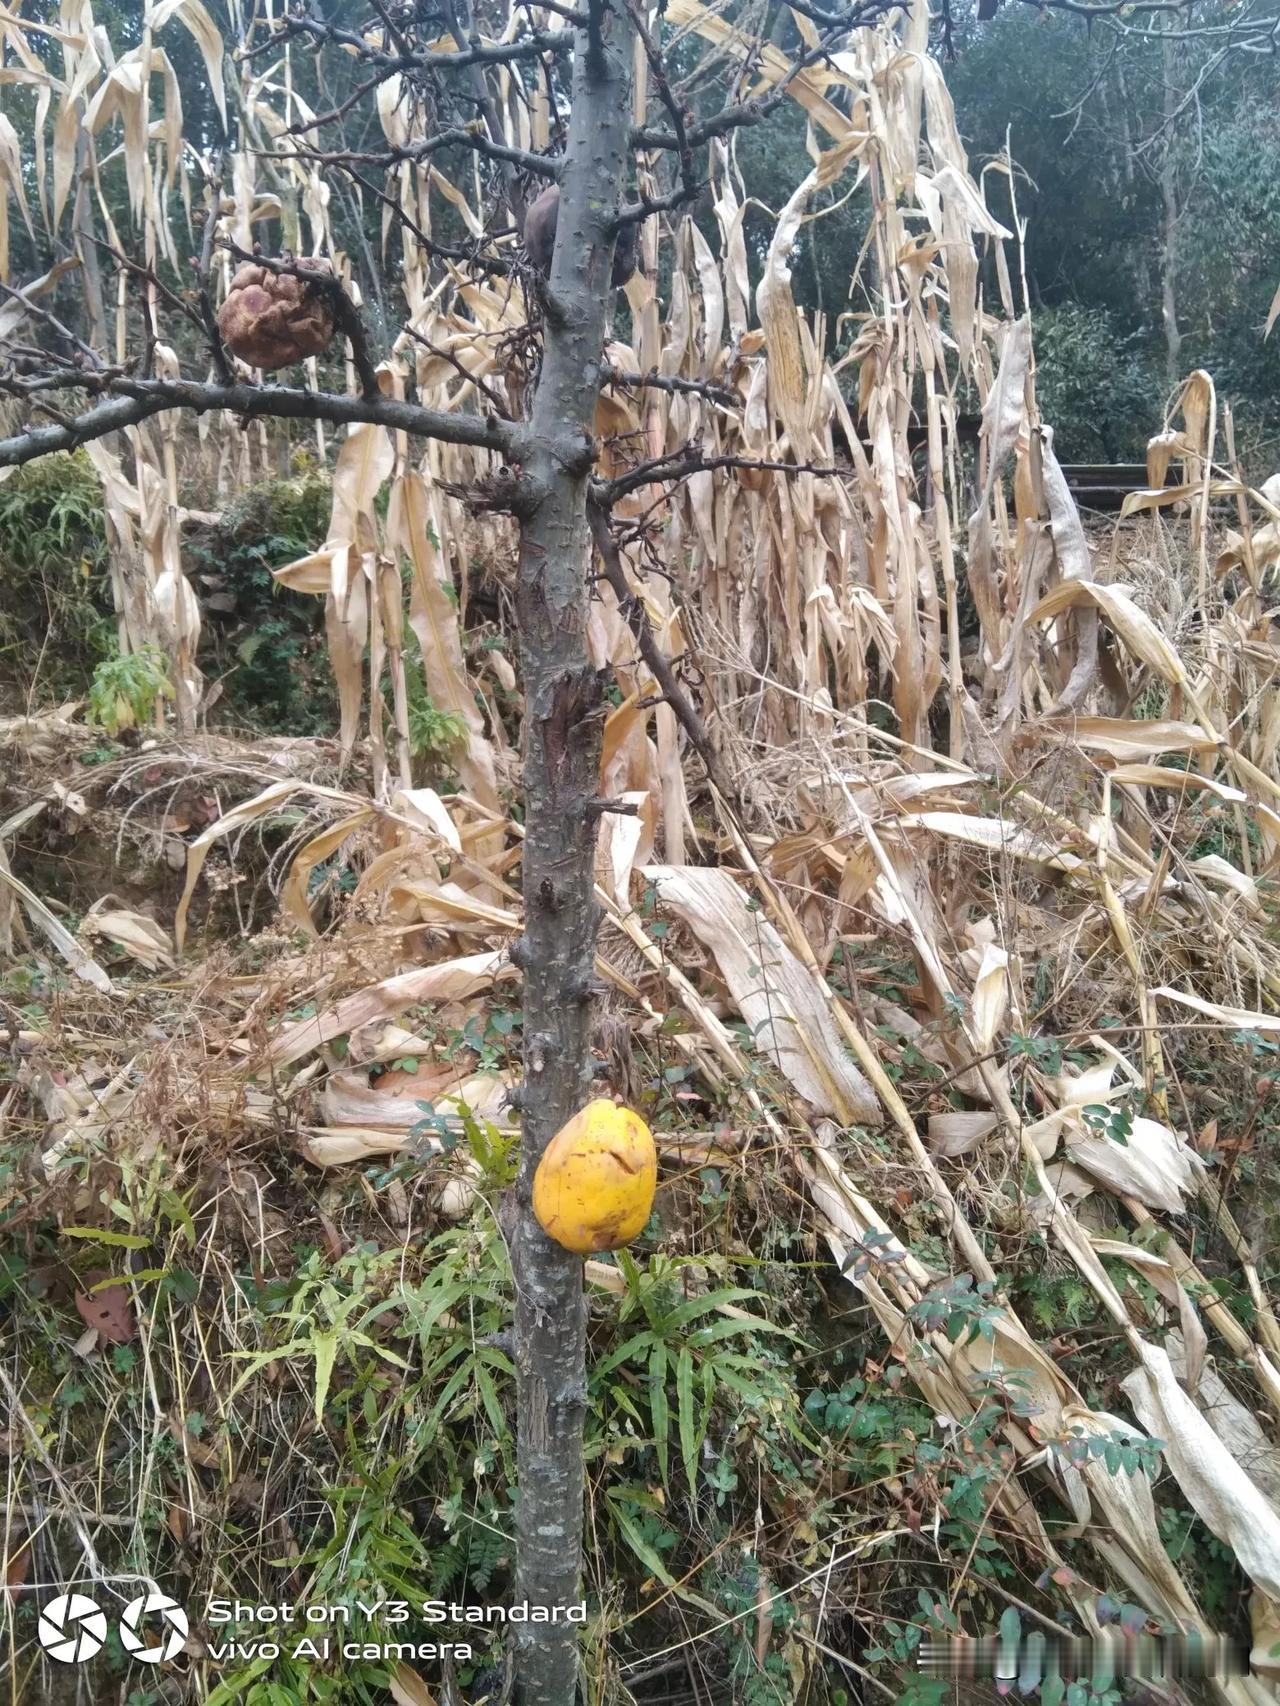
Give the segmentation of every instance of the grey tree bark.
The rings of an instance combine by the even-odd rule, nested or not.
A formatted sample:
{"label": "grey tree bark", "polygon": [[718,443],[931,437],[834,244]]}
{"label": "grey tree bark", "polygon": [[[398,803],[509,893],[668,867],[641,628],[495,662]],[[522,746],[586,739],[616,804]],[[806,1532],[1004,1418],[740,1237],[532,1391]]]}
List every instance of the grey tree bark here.
{"label": "grey tree bark", "polygon": [[[1137,174],[1130,111],[1130,98],[1122,57],[1117,55],[1114,72],[1115,86],[1118,99],[1113,103],[1109,102],[1111,126],[1117,130],[1119,138],[1120,168],[1124,194],[1135,195],[1137,186]],[[1151,273],[1147,248],[1140,243],[1133,245],[1133,264],[1135,290],[1142,310],[1144,322],[1153,309]]]}
{"label": "grey tree bark", "polygon": [[1167,379],[1170,385],[1176,384],[1181,376],[1181,348],[1182,336],[1178,320],[1177,297],[1177,242],[1181,211],[1178,207],[1175,154],[1178,60],[1176,44],[1167,37],[1162,44],[1164,84],[1164,116],[1165,122],[1159,178],[1163,211],[1161,259],[1161,315],[1165,338]]}
{"label": "grey tree bark", "polygon": [[[590,1098],[590,1001],[598,916],[593,874],[604,685],[590,665],[587,648],[590,542],[586,505],[593,464],[591,433],[610,296],[614,217],[620,204],[628,142],[631,39],[625,16],[592,3],[590,27],[577,34],[557,236],[547,290],[542,365],[524,451],[517,612],[525,686],[523,886],[526,925],[515,954],[524,971],[525,1082],[521,1098],[523,1138],[512,1231],[518,1411],[517,1601],[553,1607],[572,1605],[580,1597],[583,1485],[582,1440],[587,1396],[582,1261],[548,1240],[531,1211],[535,1166],[551,1136]],[[577,1690],[576,1628],[559,1622],[519,1627],[514,1655],[519,1706],[572,1706]]]}

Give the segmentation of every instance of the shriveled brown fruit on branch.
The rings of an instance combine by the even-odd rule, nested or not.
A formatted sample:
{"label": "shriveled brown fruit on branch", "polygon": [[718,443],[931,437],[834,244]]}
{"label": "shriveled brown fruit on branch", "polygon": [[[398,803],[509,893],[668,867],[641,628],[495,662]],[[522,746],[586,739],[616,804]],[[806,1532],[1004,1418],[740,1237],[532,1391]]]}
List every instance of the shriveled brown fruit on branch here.
{"label": "shriveled brown fruit on branch", "polygon": [[[268,371],[288,366],[324,352],[334,336],[335,322],[332,305],[326,292],[300,276],[275,273],[256,263],[247,263],[236,272],[217,318],[223,340],[234,355],[251,365]],[[309,272],[327,280],[332,278],[331,264],[323,259],[304,259],[294,263],[301,272]]]}
{"label": "shriveled brown fruit on branch", "polygon": [[[557,228],[560,188],[553,183],[537,197],[526,212],[523,236],[526,251],[533,266],[545,277],[549,275]],[[627,282],[636,270],[638,254],[638,237],[636,225],[630,223],[620,232],[615,245],[610,283],[613,288],[619,288]]]}

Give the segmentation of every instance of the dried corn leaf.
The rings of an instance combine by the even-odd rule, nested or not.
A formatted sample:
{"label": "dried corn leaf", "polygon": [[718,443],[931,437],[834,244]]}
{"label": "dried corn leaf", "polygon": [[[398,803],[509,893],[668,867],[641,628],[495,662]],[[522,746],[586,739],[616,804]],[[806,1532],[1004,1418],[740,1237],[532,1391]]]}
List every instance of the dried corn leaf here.
{"label": "dried corn leaf", "polygon": [[15,198],[28,231],[34,237],[25,191],[20,146],[17,133],[11,121],[0,111],[0,280],[7,283],[9,276],[8,200],[10,195]]}
{"label": "dried corn leaf", "polygon": [[465,720],[469,733],[468,745],[457,766],[465,789],[488,810],[500,815],[494,754],[466,676],[456,606],[443,585],[438,526],[433,519],[431,494],[423,474],[409,469],[393,481],[386,525],[387,546],[402,553],[413,567],[409,622],[419,643],[428,692],[438,707]]}
{"label": "dried corn leaf", "polygon": [[1280,1032],[1280,1016],[1211,1002],[1190,993],[1161,986],[1150,990],[1152,995],[1192,1009],[1222,1024],[1236,1029],[1264,1032]]}
{"label": "dried corn leaf", "polygon": [[1257,884],[1252,877],[1243,872],[1220,855],[1207,854],[1190,861],[1191,867],[1202,878],[1219,887],[1227,889],[1240,897],[1251,911],[1261,912],[1261,901]]}
{"label": "dried corn leaf", "polygon": [[300,1142],[301,1153],[315,1165],[324,1168],[363,1162],[374,1157],[402,1152],[412,1147],[420,1154],[443,1152],[443,1144],[429,1139],[411,1139],[408,1133],[353,1127],[337,1128],[309,1127]]}
{"label": "dried corn leaf", "polygon": [[1170,788],[1180,792],[1190,789],[1206,791],[1227,802],[1241,803],[1247,801],[1248,796],[1240,790],[1229,787],[1197,772],[1141,763],[1118,765],[1111,773],[1111,781],[1126,785]]}
{"label": "dried corn leaf", "polygon": [[1136,1116],[1124,1145],[1077,1122],[1064,1132],[1065,1152],[1072,1162],[1116,1194],[1135,1198],[1149,1207],[1173,1214],[1185,1213],[1188,1198],[1196,1195],[1202,1175],[1202,1165],[1190,1146],[1159,1121]]}
{"label": "dried corn leaf", "polygon": [[919,828],[993,852],[1001,852],[1066,871],[1078,870],[1083,862],[1078,856],[1058,847],[1015,822],[951,812],[938,811],[906,815],[897,820],[903,830]]}
{"label": "dried corn leaf", "polygon": [[[1280,1448],[1271,1441],[1256,1417],[1228,1387],[1210,1359],[1205,1365],[1194,1393],[1201,1412],[1236,1460],[1272,1504],[1280,1508]],[[1185,1349],[1178,1334],[1170,1333],[1165,1347],[1176,1375],[1185,1386],[1186,1364]]]}
{"label": "dried corn leaf", "polygon": [[[364,1073],[332,1073],[321,1096],[321,1110],[330,1129],[348,1125],[370,1129],[408,1130],[422,1125],[425,1118],[424,1102],[429,1104],[436,1115],[458,1118],[464,1109],[478,1119],[495,1123],[508,1121],[507,1100],[512,1084],[507,1076],[487,1071],[466,1076],[456,1072],[444,1084],[425,1093],[421,1086],[414,1086],[412,1075],[388,1072],[372,1084]],[[399,1079],[405,1079],[405,1094],[396,1094]]]}
{"label": "dried corn leaf", "polygon": [[81,263],[77,256],[59,261],[46,272],[0,304],[0,340],[8,339],[27,316],[26,304],[35,303],[55,289],[60,279],[69,271],[79,267]]}
{"label": "dried corn leaf", "polygon": [[204,830],[188,847],[186,878],[175,916],[174,934],[178,952],[182,951],[185,939],[187,913],[201,870],[211,848],[219,840],[270,816],[303,786],[297,780],[285,780],[271,785],[250,799],[233,808]]}
{"label": "dried corn leaf", "polygon": [[389,1685],[394,1706],[437,1706],[436,1697],[417,1671],[403,1662],[397,1662],[389,1677]]}
{"label": "dried corn leaf", "polygon": [[434,789],[424,788],[398,791],[392,798],[391,809],[396,815],[410,823],[433,843],[440,843],[457,854],[462,852],[462,843],[458,828],[443,801]]}
{"label": "dried corn leaf", "polygon": [[293,922],[310,935],[317,934],[308,898],[310,878],[315,867],[334,855],[355,831],[370,821],[374,814],[372,806],[366,806],[348,815],[311,838],[295,856],[281,890],[281,901],[283,908]]}
{"label": "dried corn leaf", "polygon": [[1220,744],[1199,725],[1176,721],[1148,721],[1096,716],[1081,716],[1044,719],[1028,726],[1028,732],[1085,749],[1104,752],[1120,761],[1149,759],[1164,753],[1215,751]]}
{"label": "dried corn leaf", "polygon": [[32,921],[44,932],[77,976],[105,993],[113,993],[113,987],[107,974],[56,917],[45,903],[19,878],[8,867],[7,860],[0,858],[0,886],[12,892],[23,905]]}
{"label": "dried corn leaf", "polygon": [[1029,621],[1033,624],[1048,620],[1067,610],[1092,605],[1101,612],[1130,651],[1172,685],[1187,685],[1186,669],[1176,649],[1134,601],[1127,588],[1116,584],[1104,585],[1083,579],[1063,581],[1043,598],[1032,612]]}
{"label": "dried corn leaf", "polygon": [[746,897],[726,871],[711,868],[650,866],[641,873],[656,886],[660,903],[685,921],[713,955],[759,1051],[769,1056],[813,1109],[847,1123],[874,1118],[879,1108],[869,1084],[849,1059],[831,1017],[825,994],[815,986],[814,976],[787,947],[762,912],[750,910]]}
{"label": "dried corn leaf", "polygon": [[266,1048],[266,1059],[275,1066],[287,1065],[340,1036],[381,1019],[393,1017],[422,1002],[460,1002],[490,987],[505,972],[515,972],[503,952],[490,951],[413,969],[378,982],[341,999],[334,1006],[283,1028]]}
{"label": "dried corn leaf", "polygon": [[210,89],[222,120],[224,132],[227,124],[226,102],[222,68],[225,49],[221,35],[201,0],[159,0],[151,17],[152,28],[157,31],[175,16],[188,30],[196,42],[204,59]]}
{"label": "dried corn leaf", "polygon": [[945,1158],[956,1158],[968,1153],[999,1127],[999,1117],[994,1113],[984,1110],[958,1111],[929,1115],[928,1126],[928,1144],[933,1153]]}
{"label": "dried corn leaf", "polygon": [[81,927],[81,935],[104,938],[123,949],[148,969],[153,970],[174,965],[173,947],[167,932],[156,921],[130,909],[94,907],[86,916]]}
{"label": "dried corn leaf", "polygon": [[971,1002],[974,1041],[980,1055],[989,1053],[1008,1005],[1008,989],[1007,972],[1009,957],[1006,950],[989,941],[985,946],[975,982]]}
{"label": "dried corn leaf", "polygon": [[1121,1385],[1147,1432],[1163,1442],[1164,1458],[1188,1503],[1213,1534],[1233,1552],[1243,1569],[1272,1604],[1280,1603],[1280,1514],[1222,1443],[1190,1397],[1179,1386],[1166,1351],[1141,1342],[1142,1365],[1123,1379]]}

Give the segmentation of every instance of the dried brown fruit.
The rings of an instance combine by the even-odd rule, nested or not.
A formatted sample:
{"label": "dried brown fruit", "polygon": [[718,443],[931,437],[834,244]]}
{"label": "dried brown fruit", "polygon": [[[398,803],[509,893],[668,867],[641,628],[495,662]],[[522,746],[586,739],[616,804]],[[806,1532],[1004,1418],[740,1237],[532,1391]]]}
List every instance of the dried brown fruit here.
{"label": "dried brown fruit", "polygon": [[[556,234],[560,196],[560,185],[552,184],[545,189],[527,209],[523,234],[525,249],[533,266],[545,277],[549,275]],[[611,286],[616,289],[622,287],[636,270],[638,255],[637,228],[634,223],[625,227],[618,236],[612,261]]]}
{"label": "dried brown fruit", "polygon": [[[274,273],[259,264],[247,263],[237,271],[218,316],[219,329],[229,350],[244,362],[268,371],[288,366],[325,352],[336,330],[332,305],[326,293],[302,277]],[[299,270],[327,278],[332,277],[332,266],[323,259],[304,259],[295,263]]]}

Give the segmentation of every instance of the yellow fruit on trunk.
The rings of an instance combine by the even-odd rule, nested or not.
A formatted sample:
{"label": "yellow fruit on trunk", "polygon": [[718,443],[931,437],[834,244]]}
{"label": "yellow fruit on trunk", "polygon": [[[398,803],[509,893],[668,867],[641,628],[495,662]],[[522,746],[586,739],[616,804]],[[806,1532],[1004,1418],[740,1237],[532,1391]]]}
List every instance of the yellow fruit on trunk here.
{"label": "yellow fruit on trunk", "polygon": [[544,1151],[534,1177],[533,1210],[544,1231],[564,1248],[582,1255],[623,1247],[639,1234],[650,1215],[656,1187],[657,1159],[653,1138],[645,1122],[631,1110],[603,1098],[591,1101],[556,1134]]}

